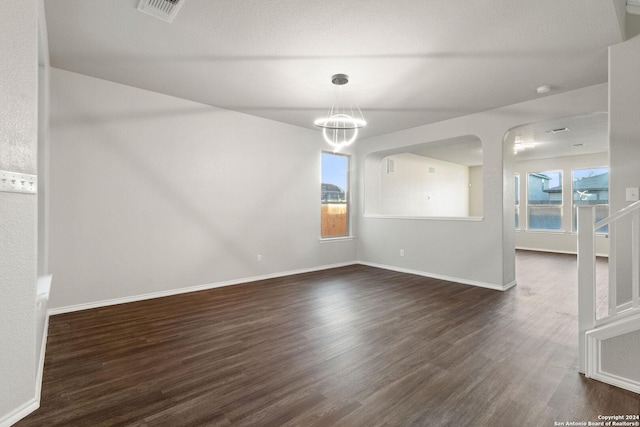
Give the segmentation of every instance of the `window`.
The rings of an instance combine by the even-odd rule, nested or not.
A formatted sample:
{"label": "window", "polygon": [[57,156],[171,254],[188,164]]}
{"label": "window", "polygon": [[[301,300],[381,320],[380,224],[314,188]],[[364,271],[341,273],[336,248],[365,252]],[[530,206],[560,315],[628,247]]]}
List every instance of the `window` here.
{"label": "window", "polygon": [[515,227],[516,229],[520,229],[519,219],[520,207],[520,178],[518,173],[516,173],[514,179],[515,177]]}
{"label": "window", "polygon": [[546,171],[548,172],[528,173],[528,228],[534,230],[561,230],[562,224],[562,171]]}
{"label": "window", "polygon": [[321,238],[331,238],[349,236],[349,231],[348,222],[349,212],[348,208],[349,204],[349,157],[345,155],[322,152],[321,173]]}
{"label": "window", "polygon": [[[596,206],[595,221],[597,222],[607,217],[609,211],[608,202],[609,179],[607,166],[596,168],[574,169],[572,178],[573,194],[573,231],[577,231],[577,206],[584,205]],[[608,225],[597,231],[604,233],[608,232]]]}

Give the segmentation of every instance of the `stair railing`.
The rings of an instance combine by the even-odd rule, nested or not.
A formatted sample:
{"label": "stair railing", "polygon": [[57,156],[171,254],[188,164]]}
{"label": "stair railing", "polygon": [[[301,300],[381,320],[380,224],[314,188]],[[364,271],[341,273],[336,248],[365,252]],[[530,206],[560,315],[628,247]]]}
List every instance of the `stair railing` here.
{"label": "stair railing", "polygon": [[[579,372],[587,374],[586,359],[587,344],[586,335],[589,331],[640,312],[640,200],[596,223],[595,218],[595,206],[578,206],[578,308],[579,336]],[[608,234],[613,237],[622,233],[629,233],[631,237],[631,300],[619,305],[617,293],[616,266],[617,259],[615,238],[610,240],[609,261],[609,280],[608,287],[605,291],[608,304],[607,313],[599,318],[596,303],[596,265],[595,242],[596,232],[606,226],[609,226]],[[620,221],[630,217],[631,221]]]}

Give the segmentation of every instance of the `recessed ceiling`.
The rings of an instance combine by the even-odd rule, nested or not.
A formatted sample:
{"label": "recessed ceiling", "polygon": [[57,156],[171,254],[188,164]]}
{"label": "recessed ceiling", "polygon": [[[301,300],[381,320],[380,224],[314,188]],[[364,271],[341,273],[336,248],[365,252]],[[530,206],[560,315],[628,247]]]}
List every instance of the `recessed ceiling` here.
{"label": "recessed ceiling", "polygon": [[[510,130],[505,137],[505,144],[509,147],[513,147],[516,140],[526,144],[534,144],[535,146],[519,152],[515,156],[516,161],[538,160],[568,156],[575,156],[608,152],[608,114],[604,112],[592,112],[524,125]],[[384,155],[391,155],[403,153],[409,153],[468,166],[479,166],[483,164],[483,153],[481,140],[477,136],[467,135],[458,137],[387,150],[383,151]]]}
{"label": "recessed ceiling", "polygon": [[[324,114],[332,101],[331,75],[344,72],[350,76],[349,91],[358,102],[369,124],[361,133],[364,138],[597,84],[607,82],[607,47],[623,40],[614,0],[494,0],[490,1],[360,0],[343,1],[329,0],[186,0],[171,24],[137,11],[138,0],[45,0],[45,5],[51,66],[174,96],[313,129],[313,121]],[[549,84],[554,90],[547,95],[538,95],[535,88]]]}
{"label": "recessed ceiling", "polygon": [[608,132],[608,114],[604,112],[593,112],[526,125],[510,130],[506,138],[506,144],[512,146],[518,141],[525,144],[535,145],[517,153],[515,157],[516,161],[532,160],[601,153],[608,152],[609,143]]}
{"label": "recessed ceiling", "polygon": [[482,142],[478,136],[468,135],[437,141],[431,142],[403,148],[402,151],[410,153],[466,166],[481,166],[483,163],[483,157]]}

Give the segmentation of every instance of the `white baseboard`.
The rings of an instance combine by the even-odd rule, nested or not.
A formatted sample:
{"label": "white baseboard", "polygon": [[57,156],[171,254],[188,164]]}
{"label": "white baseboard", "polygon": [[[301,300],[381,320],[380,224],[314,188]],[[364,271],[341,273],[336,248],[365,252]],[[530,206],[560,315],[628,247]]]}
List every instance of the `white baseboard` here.
{"label": "white baseboard", "polygon": [[596,380],[618,387],[635,393],[640,394],[640,383],[612,374],[602,371],[593,374],[588,377],[589,378]]}
{"label": "white baseboard", "polygon": [[44,330],[41,345],[40,359],[38,363],[35,397],[9,414],[0,419],[0,427],[9,427],[39,408],[40,402],[47,336],[49,316],[53,315],[90,309],[175,295],[264,280],[348,266],[358,264],[367,266],[443,280],[501,291],[505,291],[516,285],[516,281],[503,285],[498,285],[436,274],[386,265],[366,262],[347,262],[304,269],[294,270],[202,285],[157,292],[128,297],[105,300],[89,303],[48,309],[46,314]]}
{"label": "white baseboard", "polygon": [[114,305],[145,300],[170,296],[234,285],[247,283],[275,278],[324,270],[357,264],[357,262],[346,262],[315,267],[275,273],[257,276],[242,278],[226,281],[175,289],[144,294],[127,297],[105,300],[82,304],[53,308],[48,309],[48,315],[53,315],[74,312],[88,309],[99,308]]}
{"label": "white baseboard", "polygon": [[0,427],[9,427],[16,423],[30,414],[34,411],[40,407],[39,395],[38,398],[35,397],[0,419]]}
{"label": "white baseboard", "polygon": [[411,274],[442,280],[468,285],[502,291],[506,291],[517,284],[515,280],[504,285],[500,285],[455,277],[437,274],[416,270],[381,264],[359,261],[359,264],[398,272]]}
{"label": "white baseboard", "polygon": [[[46,308],[51,282],[51,275],[47,276],[40,276],[37,281],[37,310],[44,315],[42,339],[41,338],[39,355],[36,366],[36,377],[34,397],[24,404],[14,410],[0,419],[0,427],[7,427],[16,423],[27,416],[40,407],[43,374],[44,370],[45,353],[48,333],[49,315]],[[41,317],[37,317],[37,321],[40,321]]]}
{"label": "white baseboard", "polygon": [[454,277],[429,273],[423,271],[407,269],[381,264],[357,261],[333,264],[309,268],[236,279],[232,280],[169,290],[94,302],[61,307],[51,308],[47,311],[49,315],[54,315],[132,302],[164,297],[234,285],[287,276],[342,267],[351,265],[358,264],[394,271],[417,275],[454,282],[501,291],[505,291],[516,285],[516,281],[503,285],[499,285]]}
{"label": "white baseboard", "polygon": [[45,357],[48,334],[49,317],[49,313],[47,311],[46,315],[44,327],[44,333],[42,338],[40,355],[37,368],[36,377],[36,398],[39,407],[41,393],[44,368]]}

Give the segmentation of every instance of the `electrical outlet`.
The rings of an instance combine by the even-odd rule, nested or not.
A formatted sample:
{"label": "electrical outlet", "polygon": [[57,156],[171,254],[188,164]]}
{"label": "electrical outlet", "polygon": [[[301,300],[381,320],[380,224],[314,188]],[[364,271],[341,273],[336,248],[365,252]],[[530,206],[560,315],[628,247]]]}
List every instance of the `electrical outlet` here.
{"label": "electrical outlet", "polygon": [[404,249],[401,249],[400,252],[400,256],[403,257],[405,256],[405,252]]}
{"label": "electrical outlet", "polygon": [[640,188],[637,187],[633,188],[626,188],[626,201],[630,202],[634,202],[639,200],[639,189]]}
{"label": "electrical outlet", "polygon": [[0,171],[0,191],[9,192],[14,192],[35,194],[37,191],[37,176],[35,175],[4,171]]}
{"label": "electrical outlet", "polygon": [[256,258],[257,263],[258,262],[262,262],[262,255],[260,254],[258,254]]}

